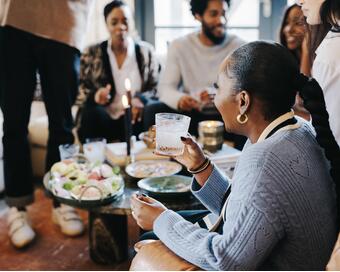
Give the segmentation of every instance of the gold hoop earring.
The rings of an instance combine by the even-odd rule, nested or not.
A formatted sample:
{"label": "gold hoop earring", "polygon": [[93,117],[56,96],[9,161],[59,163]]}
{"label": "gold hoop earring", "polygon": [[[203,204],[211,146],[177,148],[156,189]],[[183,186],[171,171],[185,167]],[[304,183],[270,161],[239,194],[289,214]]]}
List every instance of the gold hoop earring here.
{"label": "gold hoop earring", "polygon": [[241,114],[237,115],[237,119],[236,117],[238,123],[240,124],[244,124],[248,121],[248,117],[247,114],[243,113],[245,114]]}

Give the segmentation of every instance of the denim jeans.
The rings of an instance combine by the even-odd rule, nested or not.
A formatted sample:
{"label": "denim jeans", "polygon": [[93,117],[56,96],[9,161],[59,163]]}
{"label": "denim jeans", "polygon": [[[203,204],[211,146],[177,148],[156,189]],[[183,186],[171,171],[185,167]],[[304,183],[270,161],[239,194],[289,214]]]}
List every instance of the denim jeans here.
{"label": "denim jeans", "polygon": [[58,149],[59,144],[74,143],[74,137],[72,133],[73,123],[71,108],[76,98],[78,90],[79,59],[80,55],[78,50],[65,44],[44,38],[7,26],[3,30],[1,70],[3,71],[3,87],[1,95],[1,107],[4,117],[3,132],[5,191],[7,203],[11,206],[24,206],[33,202],[33,184],[32,169],[28,137],[28,127],[31,105],[36,84],[36,74],[39,73],[41,82],[42,91],[49,122],[49,134],[47,148],[46,169],[50,168],[52,164],[60,159]]}

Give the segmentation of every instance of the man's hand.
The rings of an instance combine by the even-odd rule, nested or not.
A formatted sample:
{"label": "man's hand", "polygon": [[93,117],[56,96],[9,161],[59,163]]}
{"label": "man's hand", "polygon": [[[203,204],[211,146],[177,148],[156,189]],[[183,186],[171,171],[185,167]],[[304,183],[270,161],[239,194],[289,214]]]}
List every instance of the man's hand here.
{"label": "man's hand", "polygon": [[105,87],[99,88],[95,94],[95,95],[94,99],[96,103],[100,105],[104,105],[108,103],[109,102],[111,98],[110,93],[111,89],[111,85],[109,84],[108,83]]}
{"label": "man's hand", "polygon": [[214,94],[209,93],[207,90],[202,90],[204,91],[200,92],[200,101],[204,104],[209,104],[214,102]]}
{"label": "man's hand", "polygon": [[185,96],[182,96],[178,103],[178,106],[179,110],[184,111],[192,111],[193,109],[198,110],[199,110],[200,106],[199,102],[197,100],[192,97],[188,95],[183,95]]}
{"label": "man's hand", "polygon": [[144,107],[144,105],[140,99],[136,97],[134,98],[133,98],[131,102],[132,106],[132,124],[135,124],[137,122],[141,122],[142,118],[143,111]]}

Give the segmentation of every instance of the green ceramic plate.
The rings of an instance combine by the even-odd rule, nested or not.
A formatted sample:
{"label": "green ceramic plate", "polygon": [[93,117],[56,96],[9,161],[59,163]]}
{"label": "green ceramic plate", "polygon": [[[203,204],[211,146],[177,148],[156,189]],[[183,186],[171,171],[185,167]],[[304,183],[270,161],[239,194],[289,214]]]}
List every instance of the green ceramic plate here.
{"label": "green ceramic plate", "polygon": [[190,187],[192,179],[193,178],[185,176],[179,175],[172,175],[172,176],[144,178],[138,182],[138,187],[150,193],[155,194],[185,194],[190,193]]}

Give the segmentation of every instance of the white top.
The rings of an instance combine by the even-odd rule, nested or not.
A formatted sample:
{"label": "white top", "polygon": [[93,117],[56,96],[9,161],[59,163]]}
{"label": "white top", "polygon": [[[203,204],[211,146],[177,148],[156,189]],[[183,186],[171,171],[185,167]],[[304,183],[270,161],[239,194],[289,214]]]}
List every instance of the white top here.
{"label": "white top", "polygon": [[172,108],[177,109],[179,100],[185,93],[195,96],[200,92],[212,86],[217,79],[218,70],[221,63],[226,57],[245,42],[234,35],[229,34],[222,44],[213,46],[206,46],[198,39],[199,32],[194,32],[173,41],[169,48],[165,68],[161,75],[158,90],[160,96],[160,100]]}
{"label": "white top", "polygon": [[112,103],[106,108],[112,119],[118,119],[124,115],[124,108],[121,101],[122,99],[122,95],[126,94],[125,81],[126,78],[129,78],[131,83],[131,92],[132,98],[136,92],[140,91],[142,86],[142,81],[140,73],[137,62],[135,51],[135,45],[134,41],[130,38],[128,38],[128,42],[127,55],[121,68],[119,69],[115,55],[111,48],[112,43],[110,39],[108,42],[107,52],[108,54],[114,82],[116,91],[116,93]]}
{"label": "white top", "polygon": [[329,32],[318,48],[316,52],[316,58],[313,64],[312,75],[318,82],[323,89],[327,111],[328,111],[329,115],[330,126],[333,133],[339,146],[340,144],[340,33]]}

